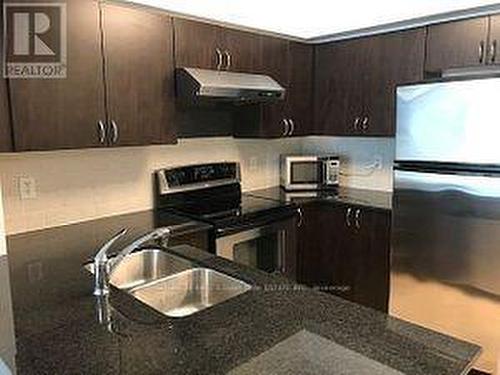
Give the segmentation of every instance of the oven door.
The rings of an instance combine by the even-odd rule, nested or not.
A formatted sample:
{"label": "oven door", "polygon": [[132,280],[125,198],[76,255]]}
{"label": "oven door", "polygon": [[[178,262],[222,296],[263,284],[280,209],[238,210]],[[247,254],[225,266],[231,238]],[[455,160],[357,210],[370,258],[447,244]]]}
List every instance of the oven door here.
{"label": "oven door", "polygon": [[217,255],[235,262],[249,266],[270,273],[278,273],[296,281],[296,264],[297,250],[296,232],[297,220],[295,216],[284,220],[267,225],[242,231],[228,236],[221,237],[216,240]]}

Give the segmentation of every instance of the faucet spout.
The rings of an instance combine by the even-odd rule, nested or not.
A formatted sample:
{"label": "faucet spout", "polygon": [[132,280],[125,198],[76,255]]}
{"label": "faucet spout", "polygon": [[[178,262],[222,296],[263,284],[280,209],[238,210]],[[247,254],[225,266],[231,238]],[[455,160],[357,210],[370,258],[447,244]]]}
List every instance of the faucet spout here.
{"label": "faucet spout", "polygon": [[111,274],[116,267],[122,262],[125,257],[138,248],[147,243],[153,241],[168,240],[171,232],[169,228],[165,227],[166,228],[159,228],[139,238],[126,247],[117,254],[114,258],[109,261],[109,273]]}
{"label": "faucet spout", "polygon": [[109,250],[116,241],[127,233],[127,229],[122,230],[102,246],[94,258],[94,272],[95,282],[94,295],[99,296],[104,296],[109,294],[109,278],[115,268],[132,252],[146,243],[155,240],[159,240],[168,241],[171,231],[167,226],[163,228],[159,228],[139,238],[123,249],[113,258],[109,259],[107,254]]}

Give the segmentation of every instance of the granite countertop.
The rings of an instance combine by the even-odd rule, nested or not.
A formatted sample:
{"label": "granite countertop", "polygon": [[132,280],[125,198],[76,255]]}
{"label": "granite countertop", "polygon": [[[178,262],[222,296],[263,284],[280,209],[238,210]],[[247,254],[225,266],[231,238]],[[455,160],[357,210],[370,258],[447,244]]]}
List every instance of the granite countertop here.
{"label": "granite countertop", "polygon": [[[114,325],[113,333],[98,322],[96,316],[96,299],[92,294],[93,278],[82,266],[95,252],[96,244],[101,243],[118,227],[133,224],[142,231],[150,230],[150,212],[78,224],[8,237],[9,262],[0,262],[0,276],[10,279],[15,328],[13,346],[17,352],[15,359],[18,374],[232,374],[373,374],[458,375],[467,370],[480,351],[479,347],[390,317],[384,314],[320,292],[301,287],[283,278],[239,265],[195,248],[179,244],[176,250],[196,264],[211,268],[245,281],[253,286],[253,290],[186,318],[168,318],[113,288],[110,297]],[[9,319],[8,314],[1,314],[0,319]]]}
{"label": "granite countertop", "polygon": [[342,204],[362,206],[372,209],[392,210],[392,192],[375,190],[340,187],[334,190],[314,191],[304,191],[288,192],[279,186],[273,187],[245,192],[245,194],[286,202],[294,202],[298,204],[306,204],[310,202],[328,202],[338,204]]}

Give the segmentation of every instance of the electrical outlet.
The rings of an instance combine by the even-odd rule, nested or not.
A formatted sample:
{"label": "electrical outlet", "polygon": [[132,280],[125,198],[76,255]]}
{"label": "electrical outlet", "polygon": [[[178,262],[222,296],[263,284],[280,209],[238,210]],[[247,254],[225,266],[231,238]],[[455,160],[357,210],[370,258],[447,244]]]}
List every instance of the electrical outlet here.
{"label": "electrical outlet", "polygon": [[380,155],[376,155],[374,158],[374,165],[375,169],[381,170],[383,167],[383,157]]}
{"label": "electrical outlet", "polygon": [[36,181],[33,177],[19,177],[19,192],[21,200],[35,199],[37,198],[37,194]]}

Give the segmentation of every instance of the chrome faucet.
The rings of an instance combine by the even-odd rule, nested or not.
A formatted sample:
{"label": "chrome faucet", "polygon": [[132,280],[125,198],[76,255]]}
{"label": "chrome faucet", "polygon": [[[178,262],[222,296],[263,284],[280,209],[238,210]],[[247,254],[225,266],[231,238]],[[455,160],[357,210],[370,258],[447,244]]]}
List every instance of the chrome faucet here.
{"label": "chrome faucet", "polygon": [[123,249],[114,258],[108,258],[107,253],[114,243],[128,232],[128,230],[124,229],[118,233],[102,246],[94,258],[94,272],[95,282],[94,295],[99,296],[109,295],[109,280],[110,276],[116,267],[132,252],[144,244],[154,240],[161,240],[163,245],[167,243],[171,232],[170,228],[165,227],[163,228],[159,228],[139,238]]}

